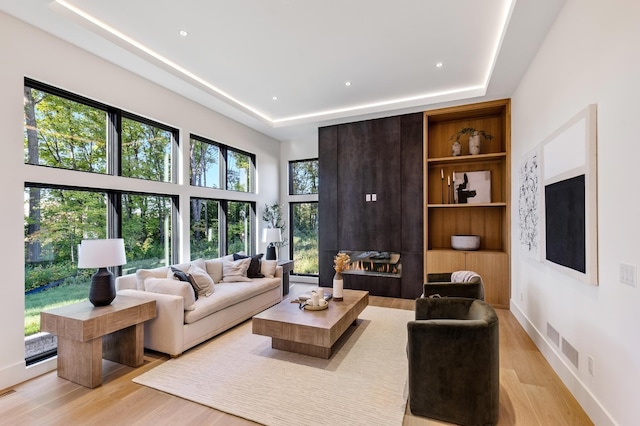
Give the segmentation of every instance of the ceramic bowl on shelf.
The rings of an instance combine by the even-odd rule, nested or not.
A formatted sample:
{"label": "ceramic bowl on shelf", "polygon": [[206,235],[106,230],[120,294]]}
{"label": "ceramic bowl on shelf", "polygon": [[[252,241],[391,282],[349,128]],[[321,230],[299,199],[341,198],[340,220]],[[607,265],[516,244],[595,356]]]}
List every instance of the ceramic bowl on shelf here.
{"label": "ceramic bowl on shelf", "polygon": [[458,250],[478,250],[480,246],[480,235],[451,235],[451,245],[453,249]]}

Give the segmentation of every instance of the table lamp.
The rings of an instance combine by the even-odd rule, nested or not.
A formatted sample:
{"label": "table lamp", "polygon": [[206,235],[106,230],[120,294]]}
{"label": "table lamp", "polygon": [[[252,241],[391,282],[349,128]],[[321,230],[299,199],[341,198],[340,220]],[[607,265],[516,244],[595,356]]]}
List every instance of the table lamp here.
{"label": "table lamp", "polygon": [[276,260],[276,248],[273,242],[282,242],[281,229],[279,228],[268,228],[263,230],[263,236],[262,241],[270,244],[267,247],[265,259],[268,260]]}
{"label": "table lamp", "polygon": [[116,294],[113,274],[106,267],[122,265],[126,263],[126,257],[123,238],[118,239],[104,239],[82,240],[79,251],[79,255],[78,268],[98,268],[98,270],[92,277],[89,295],[90,302],[95,306],[105,306],[110,304],[115,299]]}

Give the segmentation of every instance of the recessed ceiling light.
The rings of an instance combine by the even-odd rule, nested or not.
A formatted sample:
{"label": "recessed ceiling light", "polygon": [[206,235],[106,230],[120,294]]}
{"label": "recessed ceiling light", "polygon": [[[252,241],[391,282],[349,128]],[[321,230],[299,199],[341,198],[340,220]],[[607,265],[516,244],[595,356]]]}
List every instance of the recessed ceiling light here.
{"label": "recessed ceiling light", "polygon": [[188,32],[185,30],[179,30],[179,35],[183,37],[184,37],[188,36]]}
{"label": "recessed ceiling light", "polygon": [[277,96],[273,96],[272,99],[272,100],[277,101],[278,99],[278,97]]}
{"label": "recessed ceiling light", "polygon": [[352,85],[353,84],[349,81],[346,81],[345,83],[345,87],[346,85],[347,87]]}
{"label": "recessed ceiling light", "polygon": [[436,67],[439,68],[443,67],[443,63],[442,62],[438,62],[437,64],[436,62]]}

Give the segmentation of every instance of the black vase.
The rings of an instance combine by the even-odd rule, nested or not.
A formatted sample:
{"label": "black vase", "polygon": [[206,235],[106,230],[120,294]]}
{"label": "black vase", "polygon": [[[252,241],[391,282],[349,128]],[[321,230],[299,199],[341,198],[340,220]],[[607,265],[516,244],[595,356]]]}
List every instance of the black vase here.
{"label": "black vase", "polygon": [[110,304],[115,299],[116,295],[114,280],[113,274],[104,267],[99,269],[92,277],[89,293],[89,301],[95,306],[105,306]]}

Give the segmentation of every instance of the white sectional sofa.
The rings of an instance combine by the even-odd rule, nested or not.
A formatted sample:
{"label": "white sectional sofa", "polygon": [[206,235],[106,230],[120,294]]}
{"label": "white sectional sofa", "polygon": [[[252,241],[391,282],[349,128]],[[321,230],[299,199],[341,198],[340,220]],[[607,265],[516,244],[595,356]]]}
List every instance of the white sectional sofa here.
{"label": "white sectional sofa", "polygon": [[[187,263],[165,267],[145,270],[140,268],[136,273],[115,278],[117,294],[136,296],[152,297],[156,300],[157,312],[156,318],[145,323],[144,347],[176,357],[188,349],[240,323],[282,300],[282,267],[276,265],[276,261],[259,261],[256,273],[256,263],[259,257],[234,260],[232,255],[221,258],[206,260],[200,259]],[[266,275],[261,278],[249,278],[245,266],[251,264],[250,276]],[[189,277],[189,281],[179,281],[180,271]]]}

